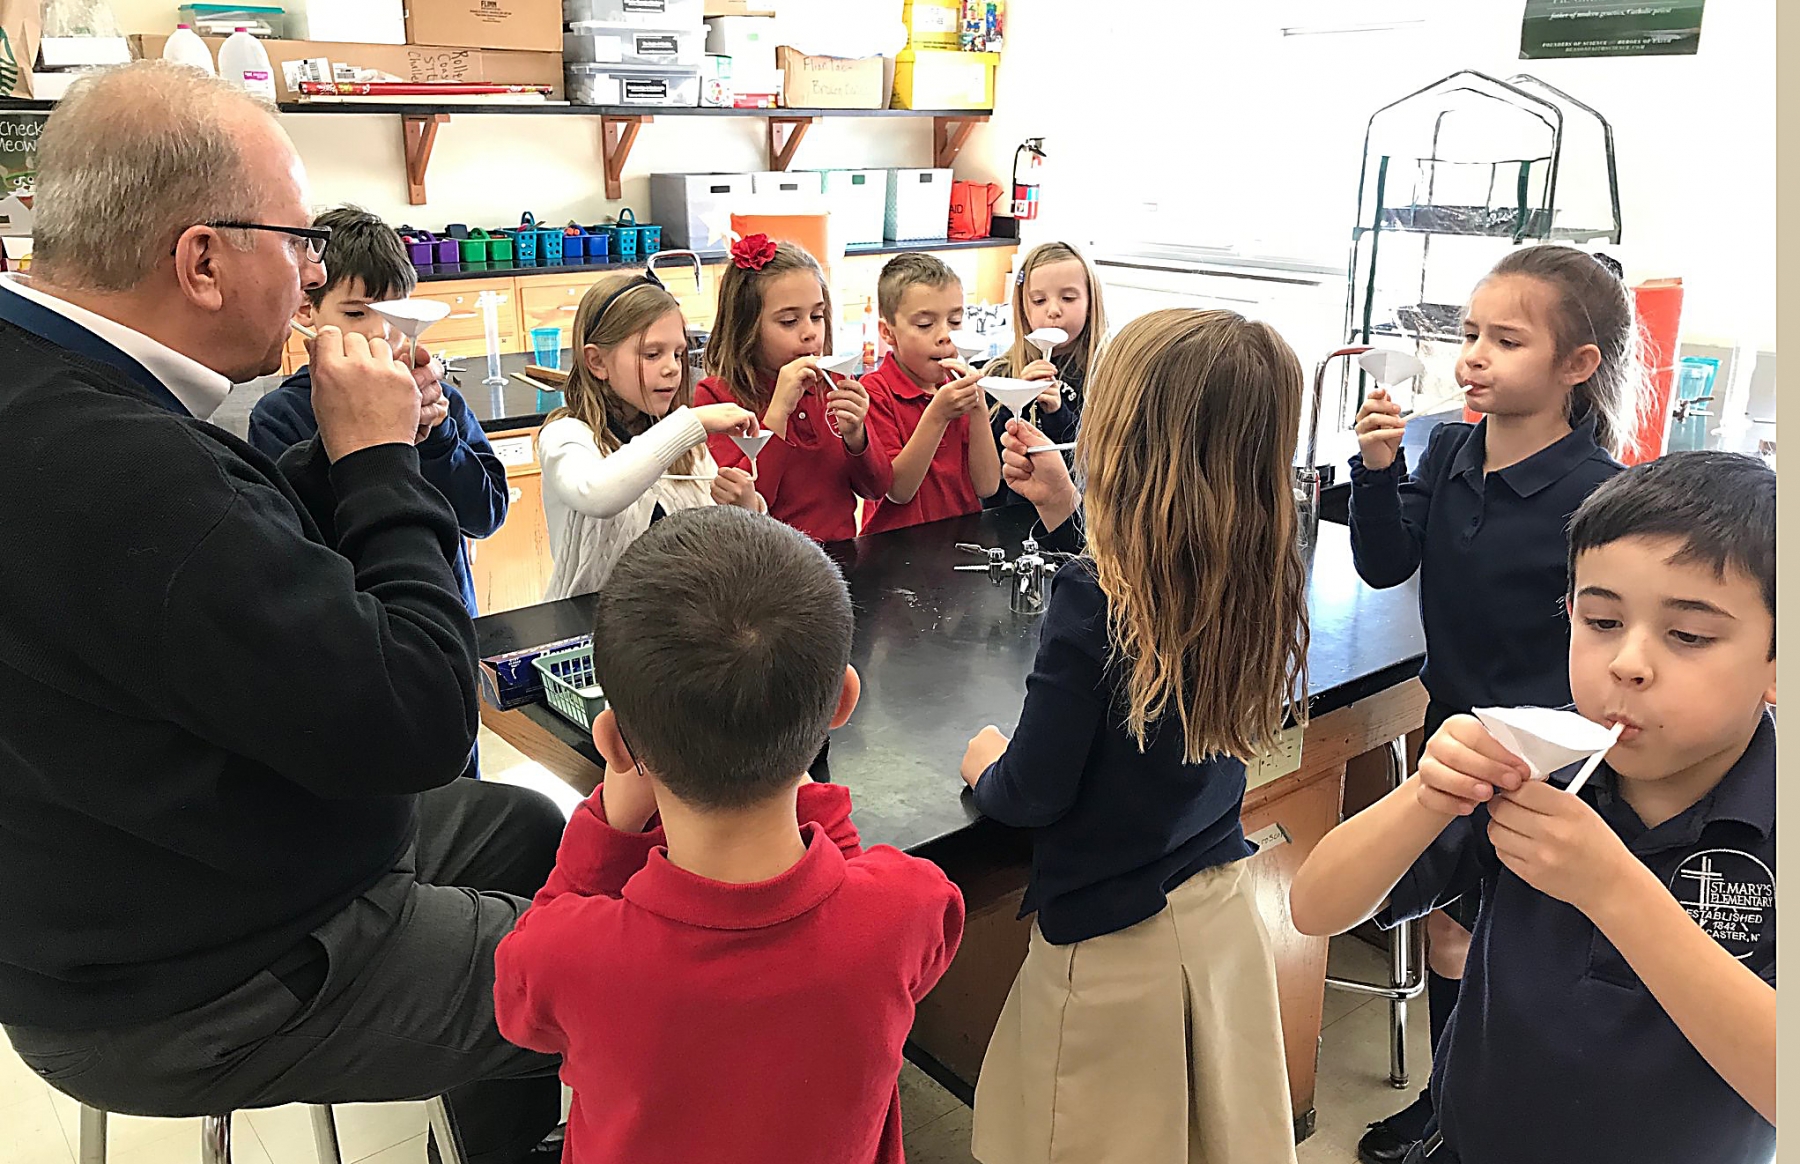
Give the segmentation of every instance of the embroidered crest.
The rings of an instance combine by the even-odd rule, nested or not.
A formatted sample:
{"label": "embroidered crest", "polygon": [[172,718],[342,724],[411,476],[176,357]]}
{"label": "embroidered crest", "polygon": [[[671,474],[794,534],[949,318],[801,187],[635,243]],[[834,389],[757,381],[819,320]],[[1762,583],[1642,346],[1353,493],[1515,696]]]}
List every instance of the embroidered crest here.
{"label": "embroidered crest", "polygon": [[1774,937],[1775,880],[1768,866],[1752,855],[1733,849],[1713,849],[1694,853],[1683,859],[1669,880],[1670,891],[1700,927],[1719,944],[1740,960],[1748,959]]}

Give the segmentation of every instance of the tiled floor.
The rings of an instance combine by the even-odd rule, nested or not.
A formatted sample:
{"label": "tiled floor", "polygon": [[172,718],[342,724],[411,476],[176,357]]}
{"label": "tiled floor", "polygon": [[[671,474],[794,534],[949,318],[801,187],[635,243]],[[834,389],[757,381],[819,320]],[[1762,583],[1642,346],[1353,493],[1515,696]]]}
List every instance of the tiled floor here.
{"label": "tiled floor", "polygon": [[[1355,1159],[1355,1144],[1367,1122],[1388,1115],[1408,1098],[1387,1086],[1387,1004],[1360,996],[1330,991],[1327,996],[1317,1101],[1318,1132],[1299,1148],[1301,1164],[1347,1164]],[[76,1104],[54,1092],[18,1060],[5,1040],[0,1038],[0,1164],[75,1164]],[[908,1065],[900,1077],[908,1160],[913,1164],[969,1164],[970,1112],[939,1086]],[[425,1117],[420,1104],[347,1105],[336,1109],[344,1164],[424,1164]],[[233,1159],[238,1164],[317,1164],[305,1109],[287,1107],[246,1113],[234,1123]],[[109,1126],[109,1164],[194,1164],[198,1159],[198,1120],[161,1120],[113,1116]],[[484,730],[481,742],[485,777],[538,788],[572,809],[579,796]],[[1332,948],[1332,972],[1362,978],[1381,976],[1381,955],[1354,939],[1339,939]],[[1423,1003],[1414,1004],[1410,1044],[1416,1077],[1422,1081],[1428,1062]]]}

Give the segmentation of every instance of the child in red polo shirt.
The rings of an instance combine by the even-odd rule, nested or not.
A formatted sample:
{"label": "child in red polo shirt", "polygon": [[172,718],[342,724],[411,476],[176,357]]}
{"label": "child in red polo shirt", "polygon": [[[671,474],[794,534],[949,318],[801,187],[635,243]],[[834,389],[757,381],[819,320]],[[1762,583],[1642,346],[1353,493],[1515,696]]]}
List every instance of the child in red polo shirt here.
{"label": "child in red polo shirt", "polygon": [[902,1164],[898,1074],[915,1007],[946,970],[961,938],[962,896],[936,866],[884,845],[862,850],[843,786],[811,783],[804,773],[829,729],[847,722],[861,687],[850,659],[853,614],[844,580],[820,548],[788,526],[734,507],[708,506],[672,513],[630,544],[597,599],[595,671],[611,705],[594,723],[595,743],[608,762],[605,783],[574,812],[549,881],[496,952],[495,1012],[502,1035],[521,1046],[563,1056],[562,1077],[575,1091],[565,1142],[564,1163]]}
{"label": "child in red polo shirt", "polygon": [[[819,356],[829,354],[833,325],[830,291],[817,260],[796,245],[753,234],[734,243],[721,283],[717,319],[706,353],[707,377],[695,388],[695,404],[733,403],[757,413],[762,428],[774,434],[757,458],[757,487],[771,515],[822,542],[856,536],[858,497],[874,501],[886,496],[892,483],[890,451],[874,440],[865,425],[870,396],[856,380],[836,377],[819,367]],[[727,435],[709,441],[710,454],[720,466],[748,469],[751,463]]]}
{"label": "child in red polo shirt", "polygon": [[869,423],[876,441],[893,451],[891,488],[864,522],[863,533],[879,532],[979,512],[982,500],[997,493],[1001,484],[999,452],[985,415],[985,397],[978,383],[981,376],[959,360],[950,334],[963,323],[962,282],[944,262],[926,253],[899,254],[883,268],[878,287],[880,337],[892,350],[880,367],[863,379],[870,396]]}

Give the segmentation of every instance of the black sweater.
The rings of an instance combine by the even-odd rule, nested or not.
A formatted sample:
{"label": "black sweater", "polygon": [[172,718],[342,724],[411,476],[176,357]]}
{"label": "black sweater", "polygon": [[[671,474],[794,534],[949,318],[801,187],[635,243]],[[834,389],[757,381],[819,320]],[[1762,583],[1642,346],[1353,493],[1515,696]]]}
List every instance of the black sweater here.
{"label": "black sweater", "polygon": [[[223,994],[271,963],[393,867],[416,835],[415,793],[450,782],[464,769],[478,727],[474,631],[451,568],[458,523],[407,445],[380,446],[345,457],[328,469],[332,498],[303,501],[268,458],[221,429],[158,404],[148,388],[110,367],[0,320],[0,529],[5,529],[6,565],[0,575],[0,1023],[86,1030],[163,1018]],[[328,545],[307,504],[331,509],[335,530]]]}
{"label": "black sweater", "polygon": [[[974,802],[983,814],[1004,824],[1034,829],[1032,869],[1020,916],[1036,910],[1043,937],[1052,944],[1068,944],[1124,929],[1163,910],[1169,892],[1197,872],[1252,855],[1239,820],[1246,783],[1244,764],[1224,755],[1187,765],[1179,722],[1171,713],[1153,725],[1143,752],[1124,726],[1123,675],[1108,662],[1107,601],[1086,559],[1066,564],[1054,578],[1018,728],[1004,756],[985,771],[974,790]],[[1076,549],[1080,534],[1071,520],[1045,538],[1056,549]]]}

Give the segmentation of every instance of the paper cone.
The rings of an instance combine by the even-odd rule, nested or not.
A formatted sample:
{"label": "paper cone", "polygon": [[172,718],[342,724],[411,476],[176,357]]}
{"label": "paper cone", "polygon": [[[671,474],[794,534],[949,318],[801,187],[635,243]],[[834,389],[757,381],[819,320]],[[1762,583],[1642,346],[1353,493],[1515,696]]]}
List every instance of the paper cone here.
{"label": "paper cone", "polygon": [[1539,707],[1474,709],[1473,714],[1497,741],[1527,763],[1532,779],[1539,779],[1608,749],[1616,741],[1612,731],[1573,712]]}

